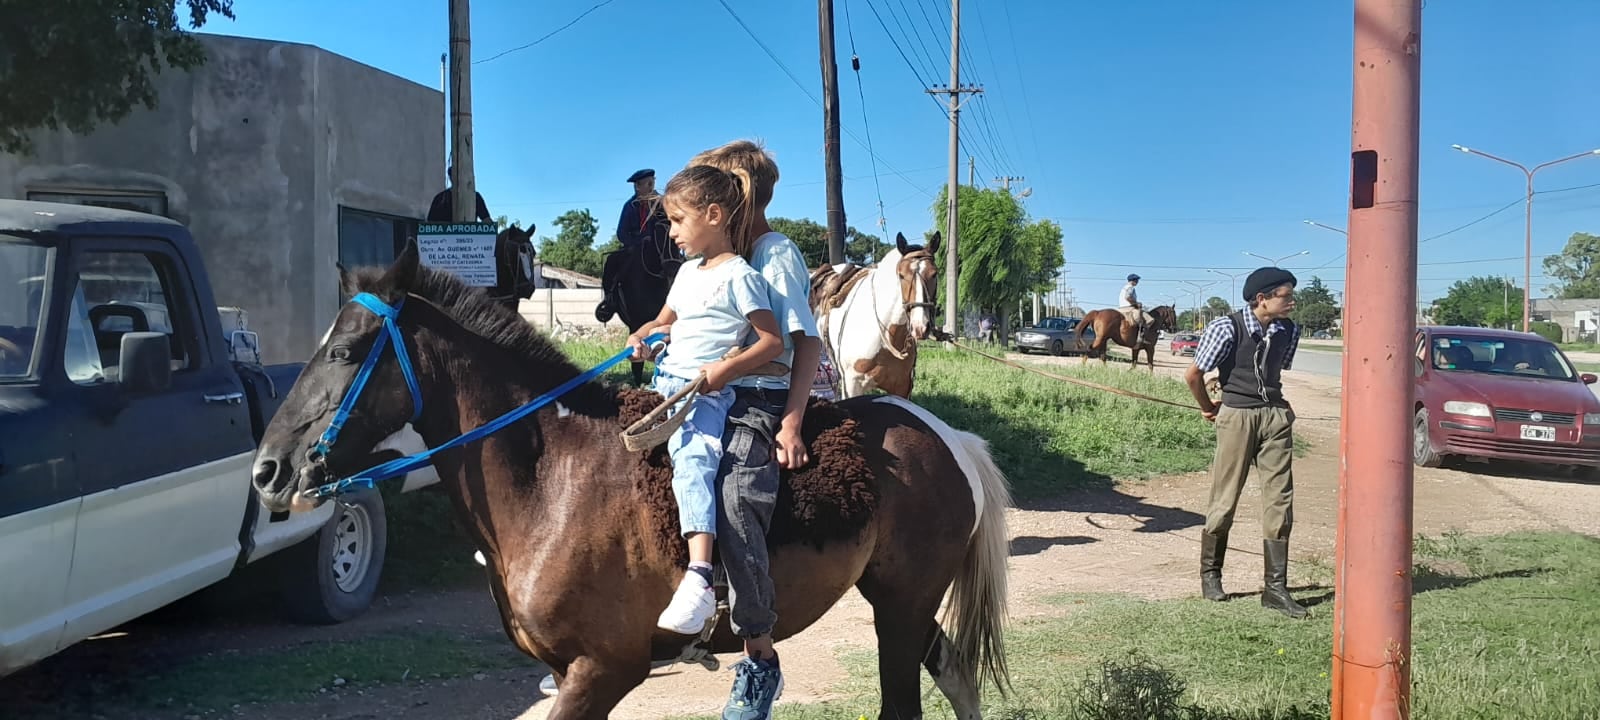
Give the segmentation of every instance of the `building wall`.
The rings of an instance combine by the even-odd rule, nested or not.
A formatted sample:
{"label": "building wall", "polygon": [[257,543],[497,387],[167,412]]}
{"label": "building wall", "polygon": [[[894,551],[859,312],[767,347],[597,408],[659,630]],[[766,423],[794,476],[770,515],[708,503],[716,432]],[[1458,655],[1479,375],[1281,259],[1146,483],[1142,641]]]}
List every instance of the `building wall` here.
{"label": "building wall", "polygon": [[0,154],[0,197],[27,198],[30,192],[106,193],[159,193],[166,197],[166,215],[188,225],[200,247],[219,305],[246,308],[267,362],[307,359],[340,304],[336,266],[340,205],[416,219],[422,217],[433,194],[443,187],[442,93],[307,45],[201,34],[210,60],[193,73],[169,72],[159,77],[160,103],[155,110],[138,109],[122,122],[80,137],[64,131],[37,133],[35,155],[25,158]]}

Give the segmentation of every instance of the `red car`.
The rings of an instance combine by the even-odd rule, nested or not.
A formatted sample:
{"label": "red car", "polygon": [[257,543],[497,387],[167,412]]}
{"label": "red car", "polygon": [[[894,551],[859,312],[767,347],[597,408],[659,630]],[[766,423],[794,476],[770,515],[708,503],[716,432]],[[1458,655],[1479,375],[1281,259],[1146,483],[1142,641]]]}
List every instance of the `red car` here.
{"label": "red car", "polygon": [[1597,381],[1595,374],[1579,373],[1556,345],[1537,335],[1510,331],[1463,327],[1429,326],[1419,329],[1415,343],[1414,463],[1435,468],[1448,456],[1533,462],[1575,467],[1590,477],[1600,476],[1600,403],[1589,386]]}
{"label": "red car", "polygon": [[1191,333],[1175,334],[1170,343],[1171,354],[1175,356],[1177,355],[1192,356],[1196,353],[1201,335]]}

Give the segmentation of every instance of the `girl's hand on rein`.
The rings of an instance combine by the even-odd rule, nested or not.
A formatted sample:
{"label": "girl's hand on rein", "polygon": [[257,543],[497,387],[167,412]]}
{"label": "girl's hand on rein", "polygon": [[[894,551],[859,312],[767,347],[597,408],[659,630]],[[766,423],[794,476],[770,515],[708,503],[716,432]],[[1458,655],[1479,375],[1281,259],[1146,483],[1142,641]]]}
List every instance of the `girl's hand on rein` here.
{"label": "girl's hand on rein", "polygon": [[734,378],[727,360],[713,362],[704,366],[700,370],[705,376],[703,387],[705,391],[710,392],[720,391]]}

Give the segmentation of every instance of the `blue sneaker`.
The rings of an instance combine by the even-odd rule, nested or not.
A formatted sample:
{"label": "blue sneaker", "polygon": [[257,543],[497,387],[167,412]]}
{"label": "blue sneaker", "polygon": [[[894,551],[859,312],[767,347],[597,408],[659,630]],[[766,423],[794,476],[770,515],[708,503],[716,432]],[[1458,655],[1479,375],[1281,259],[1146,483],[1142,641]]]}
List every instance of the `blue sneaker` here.
{"label": "blue sneaker", "polygon": [[773,706],[780,696],[783,688],[783,677],[778,665],[746,657],[735,664],[735,683],[722,715],[722,720],[769,720]]}

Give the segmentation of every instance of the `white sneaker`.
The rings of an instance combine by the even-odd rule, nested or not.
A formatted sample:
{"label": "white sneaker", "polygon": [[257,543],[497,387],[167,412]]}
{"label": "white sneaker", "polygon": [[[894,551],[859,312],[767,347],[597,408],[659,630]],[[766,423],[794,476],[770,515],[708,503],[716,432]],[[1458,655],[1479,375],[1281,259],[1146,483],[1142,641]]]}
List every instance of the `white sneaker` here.
{"label": "white sneaker", "polygon": [[714,615],[716,608],[716,598],[713,590],[697,572],[687,572],[675,592],[670,603],[658,618],[658,628],[685,635],[696,635],[701,632]]}

